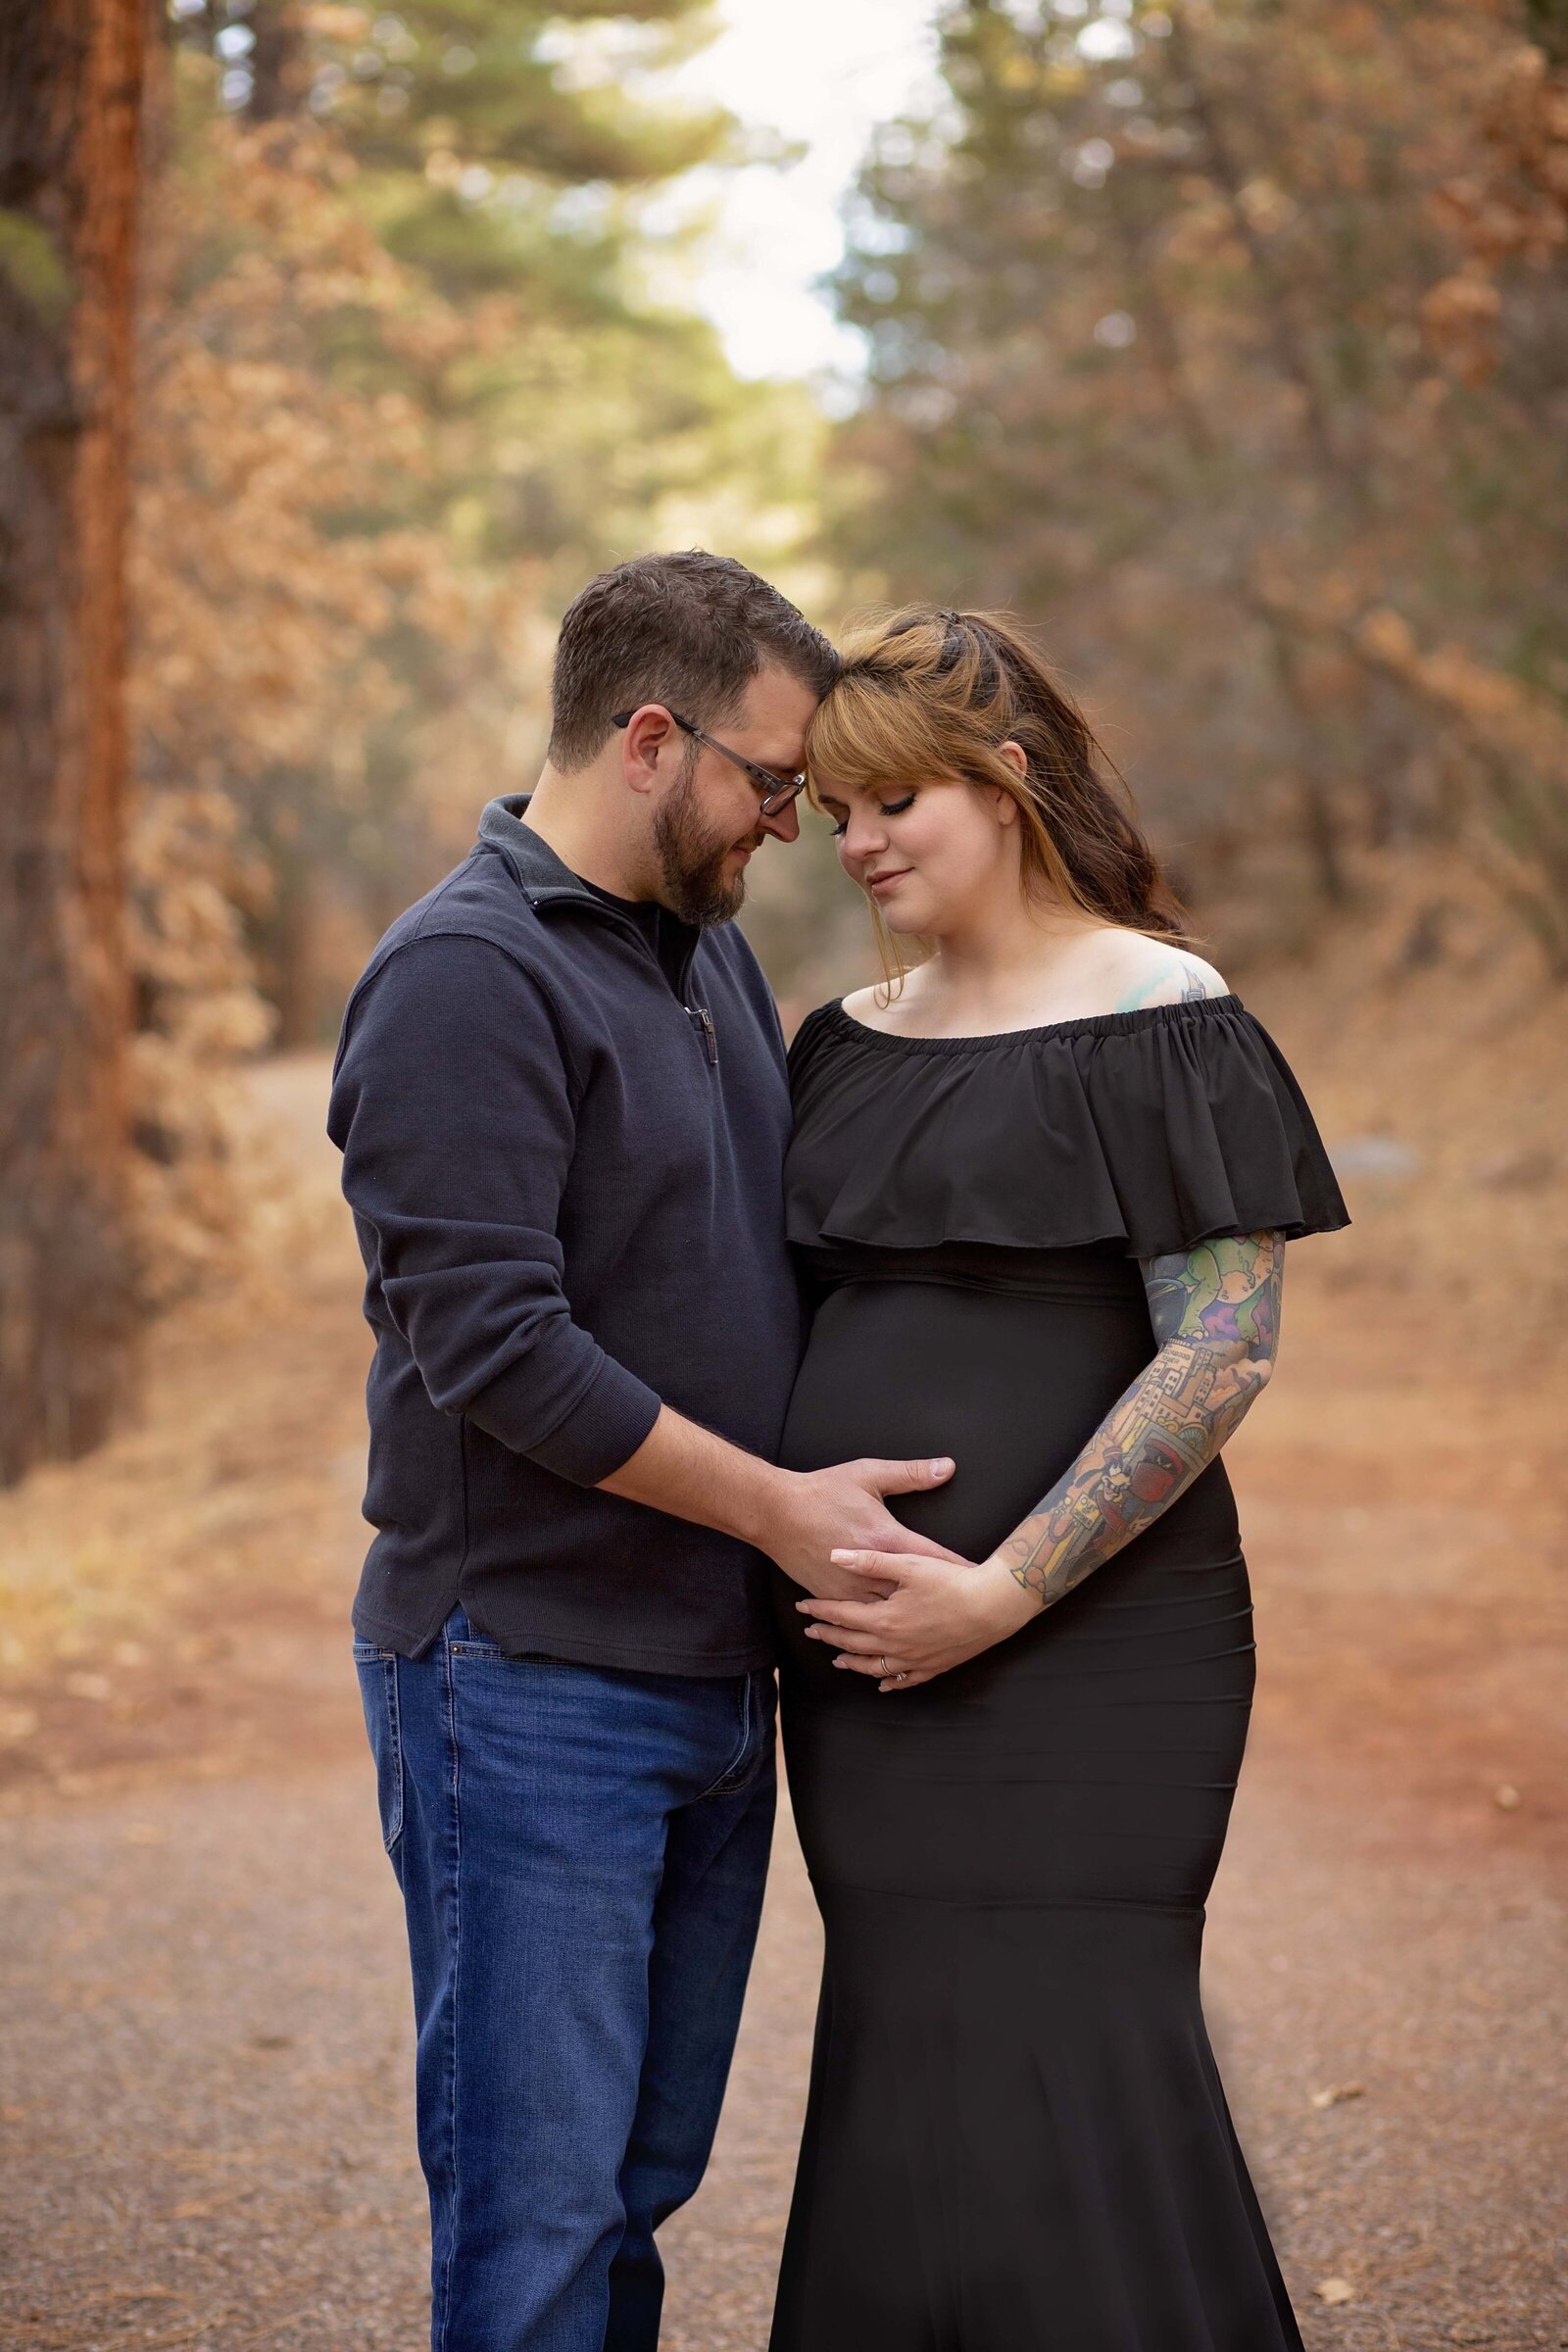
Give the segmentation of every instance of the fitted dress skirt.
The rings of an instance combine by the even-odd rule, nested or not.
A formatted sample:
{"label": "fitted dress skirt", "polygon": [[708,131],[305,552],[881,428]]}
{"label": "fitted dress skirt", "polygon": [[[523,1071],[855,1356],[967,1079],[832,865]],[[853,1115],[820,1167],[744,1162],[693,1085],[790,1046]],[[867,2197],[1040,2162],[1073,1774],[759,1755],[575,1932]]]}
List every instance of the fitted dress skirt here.
{"label": "fitted dress skirt", "polygon": [[[1217,1464],[1152,1529],[1011,1642],[915,1690],[879,1694],[872,1680],[833,1668],[831,1645],[808,1641],[782,1578],[784,1742],[792,1802],[827,1938],[807,2131],[780,2285],[771,2352],[1277,2352],[1299,2341],[1228,2112],[1202,2019],[1198,1983],[1205,1898],[1220,1855],[1245,1742],[1254,1674],[1250,1606],[1228,1482]],[[1134,1269],[1085,1251],[990,1288],[882,1276],[835,1286],[822,1301],[790,1416],[785,1460],[802,1469],[852,1456],[952,1452],[959,1468],[948,1489],[893,1504],[905,1520],[970,1558],[984,1557],[1043,1494],[1152,1352],[1147,1311]]]}
{"label": "fitted dress skirt", "polygon": [[[1215,1462],[1147,1530],[1020,1633],[931,1684],[884,1694],[806,1635],[794,1586],[777,1579],[784,1747],[794,1816],[825,1928],[825,1960],[806,2128],[769,2352],[1298,2352],[1300,2340],[1217,2074],[1199,1998],[1204,1903],[1219,1860],[1245,1745],[1255,1670],[1248,1578],[1226,1471]],[[789,1412],[783,1460],[804,1471],[857,1456],[953,1455],[957,1473],[941,1491],[890,1501],[897,1516],[969,1559],[984,1559],[1043,1498],[1156,1351],[1139,1264],[1229,1233],[1324,1231],[1347,1217],[1307,1106],[1272,1042],[1232,996],[975,1040],[922,1040],[868,1030],[834,1004],[809,1017],[791,1052],[797,1125],[785,1172],[789,1233],[814,1302],[809,1341]]]}

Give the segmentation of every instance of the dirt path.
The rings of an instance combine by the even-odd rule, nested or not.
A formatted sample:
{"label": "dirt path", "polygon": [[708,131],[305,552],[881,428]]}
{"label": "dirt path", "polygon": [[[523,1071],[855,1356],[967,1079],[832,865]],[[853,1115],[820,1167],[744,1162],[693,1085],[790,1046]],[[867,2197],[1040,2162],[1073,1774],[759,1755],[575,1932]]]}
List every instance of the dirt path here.
{"label": "dirt path", "polygon": [[[423,2217],[412,2150],[407,1969],[395,1890],[379,1845],[343,1629],[357,1556],[359,1341],[340,1226],[301,1223],[269,1304],[194,1317],[161,1341],[147,1423],[91,1464],[31,1483],[0,1512],[0,1533],[25,1640],[65,1644],[47,1676],[17,1660],[0,1708],[9,1788],[0,1822],[0,2348],[418,2352]],[[1347,1362],[1342,1300],[1302,1250],[1282,1375],[1237,1456],[1258,1595],[1264,1671],[1252,1751],[1210,1922],[1206,1999],[1229,2088],[1314,2352],[1568,2345],[1562,2213],[1564,1612],[1556,1412],[1548,1396],[1503,1414],[1460,1383],[1413,1310],[1374,1321]],[[719,2152],[700,2199],[668,2228],[670,2352],[760,2352],[801,2102],[817,1961],[814,1919],[791,1839],[782,1840]],[[270,1077],[269,1120],[310,1131],[320,1070],[305,1064]],[[81,1562],[64,1631],[52,1620],[60,1557]],[[143,1574],[116,1577],[105,1564],[123,1541]]]}

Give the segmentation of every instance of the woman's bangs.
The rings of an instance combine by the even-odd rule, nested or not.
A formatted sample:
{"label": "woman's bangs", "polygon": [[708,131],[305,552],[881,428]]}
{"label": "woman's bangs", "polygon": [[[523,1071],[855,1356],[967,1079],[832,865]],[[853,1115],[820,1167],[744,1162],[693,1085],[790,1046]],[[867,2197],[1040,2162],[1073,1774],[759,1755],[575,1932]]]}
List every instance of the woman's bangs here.
{"label": "woman's bangs", "polygon": [[807,740],[807,770],[810,795],[815,803],[824,791],[837,798],[845,791],[872,792],[910,775],[944,773],[952,764],[951,751],[944,755],[931,715],[904,680],[883,683],[852,677],[836,683],[809,721]]}

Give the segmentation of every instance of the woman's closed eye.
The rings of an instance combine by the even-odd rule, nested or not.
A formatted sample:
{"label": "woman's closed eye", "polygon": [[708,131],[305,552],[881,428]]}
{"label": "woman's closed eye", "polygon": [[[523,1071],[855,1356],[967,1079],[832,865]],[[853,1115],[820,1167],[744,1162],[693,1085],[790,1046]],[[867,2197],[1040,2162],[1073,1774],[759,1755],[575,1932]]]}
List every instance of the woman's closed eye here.
{"label": "woman's closed eye", "polygon": [[[906,812],[912,807],[916,794],[912,790],[895,803],[877,803],[877,812],[885,818],[896,816]],[[849,820],[847,816],[835,823],[833,829],[835,837],[843,837],[847,832]]]}

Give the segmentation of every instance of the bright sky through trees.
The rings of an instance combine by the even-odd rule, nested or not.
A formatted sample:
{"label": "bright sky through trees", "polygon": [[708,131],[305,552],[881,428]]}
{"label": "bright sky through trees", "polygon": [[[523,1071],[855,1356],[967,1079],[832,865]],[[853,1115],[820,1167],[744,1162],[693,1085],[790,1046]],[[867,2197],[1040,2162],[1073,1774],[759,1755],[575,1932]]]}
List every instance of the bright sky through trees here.
{"label": "bright sky through trees", "polygon": [[839,209],[862,158],[872,128],[929,95],[935,75],[934,0],[720,0],[721,34],[662,85],[729,108],[749,128],[773,129],[808,152],[785,167],[760,166],[732,174],[704,169],[687,174],[658,200],[653,218],[673,222],[707,211],[715,222],[693,290],[697,305],[718,325],[732,363],[745,375],[862,372],[862,344],[858,332],[839,325],[814,281],[837,264],[843,248]]}

